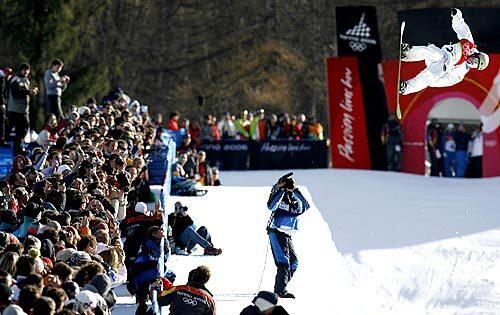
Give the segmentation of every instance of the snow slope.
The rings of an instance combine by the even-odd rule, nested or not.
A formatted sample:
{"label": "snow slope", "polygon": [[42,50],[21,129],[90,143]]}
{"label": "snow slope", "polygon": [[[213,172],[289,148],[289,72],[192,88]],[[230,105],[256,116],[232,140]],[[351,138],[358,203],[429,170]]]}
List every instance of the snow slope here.
{"label": "snow slope", "polygon": [[[295,171],[295,178],[313,204],[312,209],[302,216],[301,229],[293,238],[299,258],[299,269],[288,288],[299,297],[294,301],[280,301],[291,314],[500,314],[500,266],[500,208],[499,204],[500,178],[473,180],[426,178],[422,176],[381,172],[324,169]],[[236,314],[251,301],[253,292],[273,289],[275,269],[265,229],[269,213],[266,204],[270,187],[285,171],[256,171],[252,172],[222,172],[223,187],[212,187],[206,197],[172,197],[167,204],[171,208],[177,199],[187,205],[192,216],[198,225],[206,225],[212,234],[214,244],[224,250],[220,257],[188,256],[173,256],[169,264],[178,276],[176,283],[185,283],[189,270],[201,264],[209,266],[214,273],[207,286],[214,293],[219,314]],[[118,307],[114,314],[130,313],[130,308]],[[128,300],[122,297],[121,304]]]}

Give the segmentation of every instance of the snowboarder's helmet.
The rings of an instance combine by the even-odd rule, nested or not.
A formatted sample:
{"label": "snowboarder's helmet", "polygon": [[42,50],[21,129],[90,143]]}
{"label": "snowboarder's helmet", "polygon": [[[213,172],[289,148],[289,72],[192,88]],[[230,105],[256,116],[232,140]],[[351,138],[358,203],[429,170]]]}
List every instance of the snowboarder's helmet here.
{"label": "snowboarder's helmet", "polygon": [[483,53],[479,53],[478,60],[478,70],[483,70],[488,67],[489,61],[489,57],[487,54]]}

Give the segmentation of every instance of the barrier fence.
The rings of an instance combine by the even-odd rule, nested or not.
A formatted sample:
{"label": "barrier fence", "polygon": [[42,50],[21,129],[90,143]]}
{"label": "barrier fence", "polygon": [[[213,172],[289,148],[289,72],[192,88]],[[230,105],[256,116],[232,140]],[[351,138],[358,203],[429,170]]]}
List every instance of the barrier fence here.
{"label": "barrier fence", "polygon": [[222,170],[260,170],[281,169],[304,168],[324,168],[328,167],[328,144],[326,140],[276,140],[256,142],[252,141],[230,140],[220,140],[222,141],[203,142],[199,148],[207,153],[207,160],[211,166],[215,166]]}
{"label": "barrier fence", "polygon": [[[164,214],[163,227],[164,231],[168,230],[167,200],[170,196],[171,182],[171,176],[172,166],[175,161],[176,151],[176,143],[171,137],[166,137],[162,139],[164,146],[159,150],[155,151],[156,155],[150,162],[148,168],[151,176],[153,174],[155,181],[162,177],[162,188],[160,196],[160,201],[162,209],[164,209]],[[162,239],[161,246],[161,254],[158,263],[158,269],[160,277],[164,277],[167,270],[166,271],[164,260],[165,255],[164,248],[164,239]],[[161,309],[158,304],[158,290],[153,290],[152,297],[152,307],[154,315],[162,315]],[[152,170],[151,168],[152,163],[156,163],[153,168]],[[163,158],[163,162],[159,161]],[[161,175],[160,172],[164,172]]]}

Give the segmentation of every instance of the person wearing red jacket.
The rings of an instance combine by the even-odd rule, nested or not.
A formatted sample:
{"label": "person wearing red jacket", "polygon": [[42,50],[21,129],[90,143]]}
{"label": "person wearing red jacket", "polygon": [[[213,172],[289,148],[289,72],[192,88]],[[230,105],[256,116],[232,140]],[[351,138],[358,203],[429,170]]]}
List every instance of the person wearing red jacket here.
{"label": "person wearing red jacket", "polygon": [[177,131],[179,130],[178,122],[179,118],[179,113],[177,112],[172,112],[170,115],[169,122],[168,120],[166,128],[170,130]]}
{"label": "person wearing red jacket", "polygon": [[215,315],[216,313],[215,302],[212,294],[205,286],[211,275],[209,268],[205,266],[200,266],[189,272],[188,281],[186,285],[174,286],[164,291],[159,295],[158,300],[159,306],[165,306],[170,305],[170,314],[183,315]]}

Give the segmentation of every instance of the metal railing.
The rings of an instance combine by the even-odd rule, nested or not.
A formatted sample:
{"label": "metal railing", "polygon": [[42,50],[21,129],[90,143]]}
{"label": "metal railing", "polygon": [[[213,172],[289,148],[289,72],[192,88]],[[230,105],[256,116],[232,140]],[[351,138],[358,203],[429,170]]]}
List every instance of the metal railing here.
{"label": "metal railing", "polygon": [[[166,210],[167,199],[170,197],[171,182],[172,170],[172,166],[175,160],[176,152],[176,143],[172,138],[166,137],[162,139],[167,148],[166,164],[167,163],[165,178],[161,192],[160,197],[160,203],[163,210],[164,208],[163,227],[164,231],[167,231],[168,227],[168,217],[165,210]],[[166,272],[164,260],[165,255],[164,250],[164,239],[162,239],[161,244],[161,254],[158,263],[158,269],[160,277],[164,277]],[[158,298],[159,290],[153,290],[152,295],[152,304],[153,314],[157,315],[161,315],[161,308],[158,303]]]}

